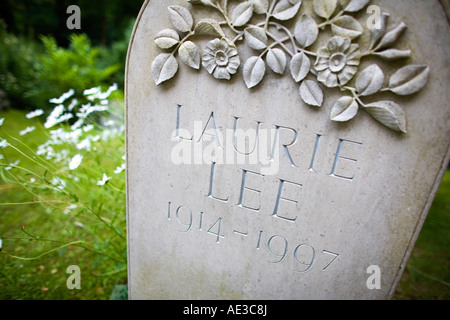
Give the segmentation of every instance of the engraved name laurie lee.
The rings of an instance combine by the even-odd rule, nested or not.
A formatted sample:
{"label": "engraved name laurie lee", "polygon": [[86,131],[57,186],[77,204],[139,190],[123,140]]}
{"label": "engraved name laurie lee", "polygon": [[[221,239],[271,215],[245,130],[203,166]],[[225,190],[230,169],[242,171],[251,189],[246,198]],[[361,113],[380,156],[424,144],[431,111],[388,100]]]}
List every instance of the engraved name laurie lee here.
{"label": "engraved name laurie lee", "polygon": [[[256,251],[261,249],[269,254],[268,263],[277,264],[289,259],[295,263],[294,272],[306,273],[316,266],[325,272],[338,259],[339,254],[328,248],[317,248],[306,242],[290,244],[290,240],[283,235],[269,234],[263,230],[250,230],[248,226],[236,228],[225,228],[226,223],[231,223],[230,217],[214,217],[203,211],[193,211],[191,205],[167,201],[167,219],[178,224],[178,232],[185,233],[196,231],[206,232],[219,244],[227,237],[239,237],[249,241]],[[209,179],[204,184],[204,197],[218,203],[237,207],[250,213],[266,214],[268,219],[276,219],[285,223],[296,224],[301,193],[304,186],[300,180],[278,178],[275,172],[265,171],[270,174],[262,174],[263,168],[259,171],[248,169],[244,166],[240,167],[240,175],[235,185],[239,186],[238,190],[230,191],[233,195],[218,192],[215,186],[219,170],[227,170],[227,166],[222,166],[215,160],[209,162]],[[340,138],[331,144],[335,151],[330,162],[330,167],[326,170],[317,164],[324,155],[322,145],[327,137],[317,134],[311,140],[310,153],[308,157],[307,166],[303,168],[312,174],[324,174],[332,179],[338,179],[344,183],[352,183],[358,170],[358,158],[363,147],[363,142]],[[218,126],[219,122],[213,111],[205,120],[206,124],[198,127],[194,134],[181,130],[183,105],[176,104],[176,127],[171,137],[180,149],[175,148],[176,152],[189,152],[191,145],[202,145],[205,141],[215,146],[213,153],[223,148],[224,140]],[[272,162],[286,161],[286,165],[295,170],[301,169],[293,150],[300,137],[297,129],[275,124],[272,129],[272,143],[265,150]],[[232,117],[231,122],[233,128],[226,141],[231,141],[229,149],[236,155],[246,155],[245,159],[257,152],[260,145],[256,144],[262,131],[262,122],[254,121],[255,129],[244,131],[239,131],[239,117]],[[238,132],[252,132],[254,145],[251,151],[244,151],[237,138]],[[277,186],[270,205],[259,200],[267,197],[262,190],[261,184],[268,180]],[[277,154],[283,154],[283,158],[277,158]],[[183,164],[193,164],[189,161]]]}

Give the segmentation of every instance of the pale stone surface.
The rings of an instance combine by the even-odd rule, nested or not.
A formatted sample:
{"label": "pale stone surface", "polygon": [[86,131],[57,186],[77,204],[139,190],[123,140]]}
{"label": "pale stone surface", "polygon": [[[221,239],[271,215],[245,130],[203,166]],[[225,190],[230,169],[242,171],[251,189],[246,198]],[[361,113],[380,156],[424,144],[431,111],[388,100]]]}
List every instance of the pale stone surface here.
{"label": "pale stone surface", "polygon": [[[243,66],[251,51],[243,51],[239,71],[228,80],[217,80],[204,69],[194,70],[179,60],[178,74],[156,87],[151,70],[152,61],[162,52],[152,41],[161,30],[172,27],[167,6],[180,5],[210,17],[212,11],[194,7],[184,0],[157,1],[151,0],[144,4],[131,40],[127,66],[126,103],[127,107],[127,163],[129,294],[132,299],[385,299],[391,297],[423,223],[449,158],[450,116],[448,85],[450,39],[447,19],[439,1],[373,1],[390,14],[393,22],[404,21],[409,28],[397,46],[412,51],[411,62],[430,66],[429,81],[419,93],[394,100],[404,108],[408,121],[406,134],[398,133],[385,127],[363,112],[346,124],[329,121],[333,103],[343,95],[339,91],[323,88],[324,102],[321,108],[311,107],[302,101],[297,83],[285,72],[283,78],[267,69],[263,82],[249,90],[242,76]],[[201,135],[205,126],[209,129],[216,127],[225,136],[222,145],[227,155],[233,152],[232,140],[225,131],[234,129],[236,118],[241,129],[256,128],[258,121],[261,129],[279,130],[279,161],[263,164],[191,164],[174,164],[174,151],[181,146],[193,148],[191,158],[194,162],[194,151],[203,146],[203,150],[216,143],[214,136]],[[367,268],[372,265],[380,266],[381,274],[381,289],[369,290],[366,284],[368,277]],[[386,64],[386,76],[407,63]],[[380,93],[368,102],[392,99],[391,93]],[[289,157],[282,145],[288,145]],[[181,139],[193,136],[193,141]],[[215,37],[206,37],[205,43]],[[363,64],[368,67],[371,58]]]}

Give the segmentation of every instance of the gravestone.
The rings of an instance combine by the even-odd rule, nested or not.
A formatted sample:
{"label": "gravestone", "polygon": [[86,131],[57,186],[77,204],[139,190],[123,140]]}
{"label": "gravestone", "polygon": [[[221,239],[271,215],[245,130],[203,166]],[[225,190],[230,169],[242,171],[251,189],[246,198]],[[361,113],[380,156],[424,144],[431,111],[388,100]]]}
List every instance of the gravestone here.
{"label": "gravestone", "polygon": [[404,1],[334,0],[251,0],[247,1],[205,0],[150,1],[144,3],[132,36],[127,61],[126,85],[127,161],[127,195],[129,295],[130,299],[386,299],[392,297],[449,161],[450,125],[448,55],[450,48],[449,26],[443,6],[447,2],[415,0]]}

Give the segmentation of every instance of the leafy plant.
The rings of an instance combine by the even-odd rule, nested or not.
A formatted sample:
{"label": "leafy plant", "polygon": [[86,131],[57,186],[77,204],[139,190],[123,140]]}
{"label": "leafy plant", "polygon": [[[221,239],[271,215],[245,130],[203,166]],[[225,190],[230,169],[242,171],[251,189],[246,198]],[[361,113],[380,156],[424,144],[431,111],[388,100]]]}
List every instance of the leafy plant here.
{"label": "leafy plant", "polygon": [[36,56],[40,54],[43,50],[42,46],[24,37],[17,36],[6,31],[6,24],[0,19],[0,89],[3,90],[13,106],[19,109],[25,108],[34,101],[25,93],[32,90],[34,85],[38,82],[38,78]]}
{"label": "leafy plant", "polygon": [[37,106],[43,106],[47,104],[47,100],[49,96],[56,96],[61,92],[65,92],[72,88],[77,92],[81,92],[84,88],[88,88],[107,83],[114,73],[120,69],[120,65],[116,64],[109,66],[100,67],[100,53],[99,49],[92,47],[89,38],[85,35],[72,34],[70,37],[70,46],[66,49],[58,46],[54,37],[41,37],[46,52],[40,56],[37,71],[39,82],[26,94],[35,100]]}
{"label": "leafy plant", "polygon": [[[19,218],[29,222],[27,207],[40,207],[40,217],[27,226],[20,226],[18,236],[8,227],[0,228],[0,255],[22,261],[38,261],[47,255],[56,254],[62,255],[67,251],[74,255],[88,253],[96,256],[94,262],[84,268],[95,268],[100,262],[107,275],[125,276],[126,268],[125,197],[124,164],[123,109],[108,99],[118,88],[114,85],[104,92],[99,86],[81,92],[88,102],[82,105],[76,97],[76,90],[70,90],[59,97],[49,100],[55,106],[49,114],[40,108],[26,114],[26,125],[15,134],[6,129],[13,126],[8,118],[0,117],[0,187],[17,189],[8,197],[4,196],[0,202],[1,212],[20,217],[22,212],[27,212],[27,217]],[[51,224],[59,225],[59,228],[52,228],[52,233],[42,233],[49,229],[43,225],[46,220]]]}

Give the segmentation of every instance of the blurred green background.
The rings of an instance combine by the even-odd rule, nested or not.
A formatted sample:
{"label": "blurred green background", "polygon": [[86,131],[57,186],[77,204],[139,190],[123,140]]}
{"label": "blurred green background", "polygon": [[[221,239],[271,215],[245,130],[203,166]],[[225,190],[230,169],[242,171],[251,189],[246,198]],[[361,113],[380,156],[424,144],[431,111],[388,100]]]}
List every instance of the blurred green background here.
{"label": "blurred green background", "polygon": [[[115,82],[123,90],[126,53],[133,26],[143,0],[107,0],[88,1],[30,0],[24,1],[0,0],[0,118],[8,119],[4,126],[15,135],[27,125],[25,118],[25,112],[39,108],[47,110],[52,107],[48,102],[50,98],[58,97],[72,88],[79,93],[85,89],[97,86],[108,86]],[[119,284],[126,284],[126,270],[115,261],[104,263],[96,253],[78,248],[67,247],[32,261],[16,260],[0,254],[0,299],[109,299],[114,287]],[[450,225],[450,173],[447,171],[435,200],[394,297],[398,300],[417,299],[440,299],[445,300],[450,298]],[[15,206],[9,207],[0,207],[0,235],[17,236],[19,228],[25,224],[34,232],[51,236],[66,230],[65,223],[73,223],[68,216],[55,221],[53,212],[48,212],[44,206],[35,205],[24,208]],[[83,275],[83,289],[78,291],[67,290],[65,269],[69,264],[90,265],[93,271]],[[0,196],[3,202],[21,202],[29,199],[26,193],[12,185],[0,180]],[[69,5],[78,5],[81,10],[81,30],[69,30],[66,26],[67,15],[66,10]],[[121,150],[124,141],[120,141],[115,145],[110,145],[108,151]],[[26,253],[26,243],[15,248],[17,253]],[[73,237],[83,237],[80,230],[67,232]],[[118,103],[123,103],[123,93],[117,95]],[[37,146],[40,142],[31,140],[29,145]],[[126,208],[120,208],[124,216]]]}

